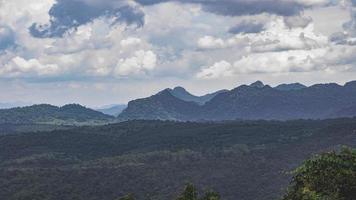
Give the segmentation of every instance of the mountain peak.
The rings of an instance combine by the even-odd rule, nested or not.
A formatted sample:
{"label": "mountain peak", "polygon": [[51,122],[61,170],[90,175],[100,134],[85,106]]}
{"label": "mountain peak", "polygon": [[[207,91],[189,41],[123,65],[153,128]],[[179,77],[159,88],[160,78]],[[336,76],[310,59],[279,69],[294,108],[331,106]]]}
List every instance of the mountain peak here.
{"label": "mountain peak", "polygon": [[351,82],[347,82],[345,85],[345,87],[356,87],[356,81],[349,81]]}
{"label": "mountain peak", "polygon": [[275,89],[282,91],[286,91],[297,90],[306,88],[306,86],[302,84],[298,83],[292,83],[290,84],[281,84],[275,87]]}
{"label": "mountain peak", "polygon": [[261,81],[257,81],[255,82],[249,85],[251,86],[249,87],[262,88],[265,86],[263,82]]}
{"label": "mountain peak", "polygon": [[173,88],[173,91],[176,91],[179,92],[177,91],[182,92],[187,92],[186,89],[180,86],[176,86],[178,87]]}

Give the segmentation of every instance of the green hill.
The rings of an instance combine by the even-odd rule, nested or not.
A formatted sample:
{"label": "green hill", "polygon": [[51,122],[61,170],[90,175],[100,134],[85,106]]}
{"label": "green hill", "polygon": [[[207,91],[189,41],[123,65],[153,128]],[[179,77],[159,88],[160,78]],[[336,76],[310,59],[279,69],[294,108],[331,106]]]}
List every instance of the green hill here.
{"label": "green hill", "polygon": [[111,121],[115,118],[113,117],[102,113],[82,106],[77,104],[69,104],[61,107],[45,104],[35,105],[26,107],[22,107],[7,109],[0,109],[0,124],[83,124],[102,123]]}

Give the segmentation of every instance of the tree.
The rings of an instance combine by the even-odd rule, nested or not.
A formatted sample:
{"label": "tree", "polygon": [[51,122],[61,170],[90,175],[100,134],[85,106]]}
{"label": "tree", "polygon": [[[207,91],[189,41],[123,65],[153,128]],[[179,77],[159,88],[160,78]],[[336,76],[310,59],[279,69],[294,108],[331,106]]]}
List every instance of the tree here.
{"label": "tree", "polygon": [[198,194],[197,190],[193,184],[188,184],[185,188],[183,192],[177,200],[198,200]]}
{"label": "tree", "polygon": [[206,192],[202,198],[198,198],[198,192],[196,188],[193,184],[188,184],[185,188],[183,192],[178,198],[177,200],[220,200],[220,196],[217,192],[210,190],[206,191]]}
{"label": "tree", "polygon": [[356,196],[356,151],[345,147],[338,153],[334,151],[332,152],[322,154],[304,162],[304,164],[293,172],[293,179],[287,193],[283,198],[283,200],[353,200]]}
{"label": "tree", "polygon": [[203,197],[203,198],[200,199],[203,200],[220,200],[220,196],[219,193],[218,193],[214,191],[208,190]]}

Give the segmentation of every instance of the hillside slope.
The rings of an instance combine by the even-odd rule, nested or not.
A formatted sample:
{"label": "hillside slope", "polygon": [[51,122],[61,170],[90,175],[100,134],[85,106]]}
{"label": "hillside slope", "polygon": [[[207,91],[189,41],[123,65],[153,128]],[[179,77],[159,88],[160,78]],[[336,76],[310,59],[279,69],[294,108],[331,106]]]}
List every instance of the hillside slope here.
{"label": "hillside slope", "polygon": [[102,113],[82,106],[77,104],[69,104],[61,107],[45,104],[36,105],[25,107],[14,108],[8,109],[0,109],[0,124],[57,124],[90,123],[105,122],[110,121],[114,119],[114,117],[106,115]]}
{"label": "hillside slope", "polygon": [[251,121],[246,122],[202,123],[184,123],[153,121],[134,121],[96,127],[87,127],[49,132],[31,133],[0,136],[0,184],[0,188],[7,188],[0,191],[0,196],[6,200],[29,199],[43,199],[60,200],[64,199],[91,200],[114,200],[131,192],[136,194],[139,200],[153,199],[158,200],[174,199],[177,193],[185,183],[192,182],[200,188],[211,188],[221,193],[223,200],[274,200],[281,196],[291,177],[285,173],[300,165],[307,158],[316,153],[338,148],[342,145],[356,146],[356,119],[336,119],[320,121],[305,120],[282,122]]}

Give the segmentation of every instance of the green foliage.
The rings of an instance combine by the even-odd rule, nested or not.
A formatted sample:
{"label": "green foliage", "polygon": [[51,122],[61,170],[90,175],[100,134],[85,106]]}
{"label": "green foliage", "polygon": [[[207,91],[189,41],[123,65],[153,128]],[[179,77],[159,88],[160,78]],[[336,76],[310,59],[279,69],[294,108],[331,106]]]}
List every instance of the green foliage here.
{"label": "green foliage", "polygon": [[220,200],[220,194],[214,191],[210,191],[210,190],[206,192],[203,198],[200,199],[202,200]]}
{"label": "green foliage", "polygon": [[354,200],[356,196],[356,150],[344,147],[339,153],[335,152],[324,153],[309,160],[305,161],[303,165],[294,171],[294,176],[290,187],[287,193],[283,199],[286,200]]}
{"label": "green foliage", "polygon": [[[116,200],[124,194],[133,192],[137,200],[168,200],[177,199],[181,187],[184,183],[191,182],[216,189],[225,200],[274,200],[281,196],[281,188],[286,188],[288,178],[282,172],[291,170],[312,154],[330,149],[341,144],[356,146],[356,119],[336,119],[332,120],[304,120],[280,122],[276,121],[246,121],[187,123],[163,121],[129,121],[111,125],[59,129],[49,132],[19,133],[25,130],[51,130],[52,126],[27,126],[21,127],[4,126],[0,131],[5,133],[0,139],[0,200],[40,199],[61,200],[65,199],[86,200]],[[213,192],[198,193],[198,200],[219,200],[219,195]],[[303,196],[307,200],[324,198],[318,191],[312,190]],[[19,132],[15,134],[7,132]]]}
{"label": "green foliage", "polygon": [[185,188],[183,192],[177,199],[178,200],[220,200],[220,196],[217,192],[209,190],[207,191],[206,192],[202,198],[199,198],[198,196],[198,192],[196,187],[192,184],[188,184]]}
{"label": "green foliage", "polygon": [[114,117],[110,116],[94,110],[87,108],[77,104],[70,104],[60,107],[44,104],[40,105],[36,105],[25,107],[14,108],[8,109],[0,109],[0,124],[44,124],[67,125],[89,125],[102,124],[113,121]]}
{"label": "green foliage", "polygon": [[194,185],[190,184],[188,184],[185,188],[183,192],[180,196],[180,197],[177,198],[177,200],[198,200],[198,194],[197,190]]}

